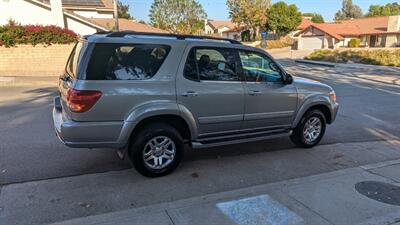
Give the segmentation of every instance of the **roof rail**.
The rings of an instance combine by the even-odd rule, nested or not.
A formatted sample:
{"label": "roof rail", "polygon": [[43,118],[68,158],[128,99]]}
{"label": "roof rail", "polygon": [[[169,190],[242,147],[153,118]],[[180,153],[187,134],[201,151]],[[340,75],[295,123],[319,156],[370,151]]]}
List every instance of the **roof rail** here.
{"label": "roof rail", "polygon": [[231,43],[232,44],[240,44],[242,43],[236,40],[226,38],[222,38],[206,36],[188,35],[179,34],[159,33],[140,32],[130,31],[119,31],[117,32],[112,32],[107,35],[107,37],[123,37],[127,35],[138,35],[149,36],[168,37],[174,37],[178,39],[179,40],[192,39],[209,40],[226,41]]}

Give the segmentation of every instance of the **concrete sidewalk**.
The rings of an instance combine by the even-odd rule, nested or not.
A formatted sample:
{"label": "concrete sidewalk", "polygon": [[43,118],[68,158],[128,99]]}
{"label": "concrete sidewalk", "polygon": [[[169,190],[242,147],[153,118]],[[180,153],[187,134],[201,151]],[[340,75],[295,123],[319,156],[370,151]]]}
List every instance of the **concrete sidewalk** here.
{"label": "concrete sidewalk", "polygon": [[55,223],[59,225],[98,224],[136,224],[140,225],[153,224],[161,225],[166,224],[178,225],[182,224],[199,225],[209,224],[228,225],[276,225],[281,224],[300,225],[322,225],[326,224],[345,225],[396,225],[400,224],[400,167],[400,160],[393,160],[380,163],[336,171],[328,173],[290,180],[282,182],[257,186],[226,192],[214,194],[139,208]]}

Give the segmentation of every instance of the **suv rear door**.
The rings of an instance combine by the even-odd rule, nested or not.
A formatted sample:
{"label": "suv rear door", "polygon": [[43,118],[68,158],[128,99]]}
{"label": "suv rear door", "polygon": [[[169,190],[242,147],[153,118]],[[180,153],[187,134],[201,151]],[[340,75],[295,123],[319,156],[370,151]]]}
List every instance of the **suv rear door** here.
{"label": "suv rear door", "polygon": [[271,57],[266,54],[260,52],[244,50],[239,50],[239,55],[241,63],[241,70],[246,81],[245,113],[244,118],[243,129],[256,128],[286,129],[290,127],[297,105],[297,90],[293,84],[284,84],[282,76],[284,72]]}
{"label": "suv rear door", "polygon": [[217,136],[226,132],[226,131],[239,130],[243,121],[244,107],[244,85],[238,73],[238,59],[237,50],[229,48],[221,48],[219,44],[208,46],[195,46],[192,44],[188,44],[184,56],[177,78],[177,99],[179,104],[187,108],[194,116],[197,121],[200,135],[209,134],[218,132]]}

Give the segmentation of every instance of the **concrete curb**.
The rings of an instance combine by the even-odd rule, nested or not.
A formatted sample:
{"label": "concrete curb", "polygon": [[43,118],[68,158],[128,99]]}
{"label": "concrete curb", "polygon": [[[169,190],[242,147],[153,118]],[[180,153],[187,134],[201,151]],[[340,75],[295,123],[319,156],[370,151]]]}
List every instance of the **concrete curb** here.
{"label": "concrete curb", "polygon": [[[243,188],[235,190],[217,193],[169,202],[162,203],[136,208],[103,214],[63,221],[54,223],[53,225],[101,224],[124,224],[128,221],[137,221],[132,219],[135,217],[138,218],[147,218],[143,215],[151,213],[152,214],[156,213],[158,217],[164,217],[168,216],[172,223],[172,225],[177,218],[179,224],[186,224],[179,222],[180,218],[176,216],[173,212],[188,207],[192,207],[198,205],[204,207],[214,202],[218,202],[233,199],[244,198],[266,192],[273,193],[275,189],[283,191],[289,186],[295,186],[342,177],[350,176],[353,174],[361,174],[368,173],[368,170],[399,164],[400,164],[400,159],[383,162],[376,163],[320,174],[267,184],[263,184],[251,187]],[[371,220],[361,224],[378,224],[382,225],[391,224],[398,222],[400,217],[397,213],[393,213],[377,218],[371,218]],[[320,217],[321,215],[316,214],[315,217]],[[387,180],[384,176],[382,180]],[[144,224],[149,224],[145,222]]]}
{"label": "concrete curb", "polygon": [[336,64],[328,62],[317,61],[309,60],[304,60],[300,59],[302,60],[295,60],[296,63],[301,63],[306,64],[317,65],[329,67],[336,67]]}

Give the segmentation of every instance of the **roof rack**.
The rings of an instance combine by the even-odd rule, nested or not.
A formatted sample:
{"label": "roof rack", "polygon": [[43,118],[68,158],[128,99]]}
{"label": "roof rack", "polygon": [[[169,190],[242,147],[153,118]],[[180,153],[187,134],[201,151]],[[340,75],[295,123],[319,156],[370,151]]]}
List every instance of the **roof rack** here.
{"label": "roof rack", "polygon": [[149,36],[168,37],[174,37],[178,39],[179,40],[194,39],[205,40],[209,40],[226,41],[231,43],[232,44],[240,44],[242,43],[236,40],[226,38],[222,38],[206,36],[188,35],[179,34],[159,33],[140,32],[130,31],[119,31],[117,32],[111,32],[106,36],[109,37],[123,37],[127,35],[138,35]]}

